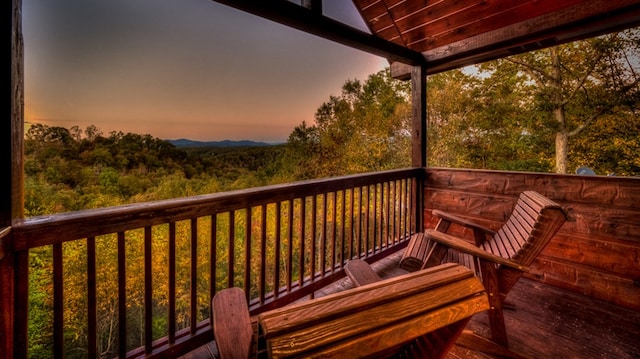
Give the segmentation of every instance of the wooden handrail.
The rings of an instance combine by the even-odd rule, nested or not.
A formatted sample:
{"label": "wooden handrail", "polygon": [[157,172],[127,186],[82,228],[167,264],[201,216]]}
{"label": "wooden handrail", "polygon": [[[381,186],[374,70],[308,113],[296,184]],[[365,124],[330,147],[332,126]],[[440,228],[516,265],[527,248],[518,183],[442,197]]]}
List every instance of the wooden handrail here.
{"label": "wooden handrail", "polygon": [[203,195],[85,210],[26,218],[14,223],[14,250],[19,251],[46,245],[106,234],[170,222],[175,222],[209,214],[226,212],[304,197],[329,193],[372,184],[398,181],[409,178],[417,178],[423,174],[423,170],[419,168],[410,168],[322,179],[318,179]]}

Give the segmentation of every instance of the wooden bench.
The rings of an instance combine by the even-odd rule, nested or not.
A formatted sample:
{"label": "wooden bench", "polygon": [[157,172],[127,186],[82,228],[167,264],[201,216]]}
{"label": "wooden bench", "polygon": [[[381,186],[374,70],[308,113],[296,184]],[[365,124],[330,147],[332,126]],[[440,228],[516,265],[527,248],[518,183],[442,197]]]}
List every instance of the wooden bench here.
{"label": "wooden bench", "polygon": [[[457,264],[443,264],[429,269],[379,281],[334,294],[258,314],[258,325],[267,356],[271,358],[302,357],[344,358],[369,357],[386,357],[399,353],[417,338],[422,337],[429,339],[422,342],[426,347],[426,358],[441,358],[447,353],[472,315],[489,309],[488,295],[480,282],[469,269]],[[251,328],[245,297],[241,289],[231,288],[217,293],[212,302],[214,336],[222,359],[233,358],[246,358],[256,348],[255,333],[250,334]],[[239,320],[244,321],[238,329]]]}

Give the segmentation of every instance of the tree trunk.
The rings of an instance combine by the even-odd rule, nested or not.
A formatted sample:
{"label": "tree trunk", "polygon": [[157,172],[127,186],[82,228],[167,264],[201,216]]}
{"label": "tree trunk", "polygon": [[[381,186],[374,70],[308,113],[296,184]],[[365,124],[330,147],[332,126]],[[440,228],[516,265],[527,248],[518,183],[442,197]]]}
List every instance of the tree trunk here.
{"label": "tree trunk", "polygon": [[567,164],[568,142],[568,134],[564,132],[557,132],[555,142],[555,165],[556,173],[561,174],[567,174]]}
{"label": "tree trunk", "polygon": [[563,81],[561,60],[556,48],[551,48],[550,52],[552,59],[553,76],[551,85],[554,89],[554,101],[553,115],[559,126],[555,141],[555,171],[559,174],[567,174],[568,143],[568,134],[566,130],[566,122],[565,113],[563,105],[562,86]]}

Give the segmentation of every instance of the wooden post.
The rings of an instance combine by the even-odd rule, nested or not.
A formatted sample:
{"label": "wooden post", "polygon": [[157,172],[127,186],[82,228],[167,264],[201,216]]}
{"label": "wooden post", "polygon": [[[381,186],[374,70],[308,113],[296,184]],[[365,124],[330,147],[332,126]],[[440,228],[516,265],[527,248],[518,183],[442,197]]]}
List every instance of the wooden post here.
{"label": "wooden post", "polygon": [[412,115],[413,119],[412,124],[412,167],[426,167],[426,142],[427,124],[426,101],[426,66],[414,66],[411,73],[412,91]]}
{"label": "wooden post", "polygon": [[[426,97],[426,66],[422,65],[418,66],[413,66],[411,73],[412,95],[412,167],[426,167],[426,148],[427,142],[426,138],[427,128]],[[424,198],[423,194],[424,182],[424,177],[419,177],[416,181],[414,196],[415,210],[414,219],[415,231],[420,232],[424,230],[424,222],[423,218],[424,208]]]}
{"label": "wooden post", "polygon": [[23,44],[21,25],[21,0],[14,0],[5,3],[5,26],[10,27],[11,35],[11,58],[10,62],[11,71],[11,97],[10,114],[6,114],[0,133],[2,148],[0,152],[0,167],[4,168],[0,188],[0,254],[0,286],[3,292],[0,296],[0,347],[0,358],[14,358],[19,351],[14,350],[14,340],[19,339],[14,337],[15,321],[20,313],[15,313],[15,300],[16,296],[15,283],[16,274],[15,265],[16,258],[13,252],[11,226],[14,220],[23,217],[23,152],[22,148],[24,131],[23,126],[24,101],[23,72],[24,67]]}

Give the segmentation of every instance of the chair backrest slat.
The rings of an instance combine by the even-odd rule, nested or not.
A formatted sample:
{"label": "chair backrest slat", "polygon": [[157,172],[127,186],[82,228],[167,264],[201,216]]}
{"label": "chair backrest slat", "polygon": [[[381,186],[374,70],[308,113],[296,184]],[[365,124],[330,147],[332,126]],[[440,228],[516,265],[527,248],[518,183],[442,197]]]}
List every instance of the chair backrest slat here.
{"label": "chair backrest slat", "polygon": [[551,232],[555,234],[555,230],[549,231],[548,228],[558,226],[558,221],[564,222],[565,218],[558,218],[565,215],[560,205],[535,192],[525,191],[520,195],[508,220],[498,231],[495,236],[482,245],[483,249],[496,255],[512,259],[523,265],[529,265],[549,241],[552,235],[546,235]]}
{"label": "chair backrest slat", "polygon": [[501,253],[499,255],[503,257],[510,258],[517,254],[517,250],[520,248],[521,244],[517,240],[520,236],[518,232],[510,224],[504,231],[500,231],[496,236],[496,242],[501,243],[502,247]]}

